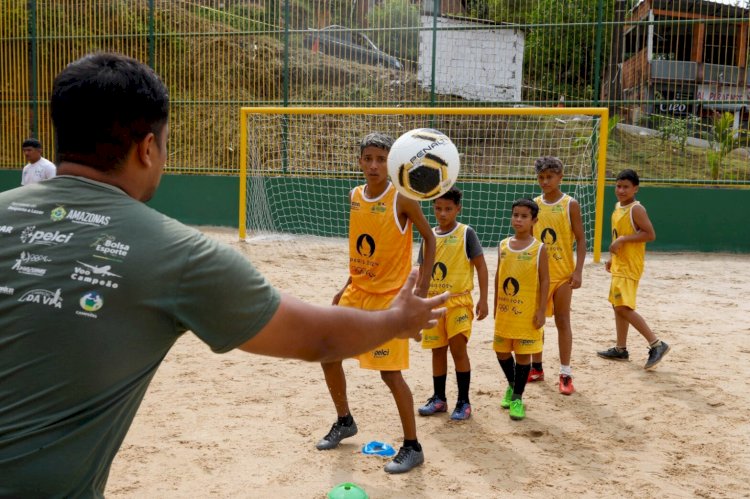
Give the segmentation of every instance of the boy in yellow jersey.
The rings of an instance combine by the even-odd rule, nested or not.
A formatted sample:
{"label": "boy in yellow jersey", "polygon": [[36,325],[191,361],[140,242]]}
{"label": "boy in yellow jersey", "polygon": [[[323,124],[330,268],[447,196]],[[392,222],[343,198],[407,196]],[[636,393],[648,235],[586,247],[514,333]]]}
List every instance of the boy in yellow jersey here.
{"label": "boy in yellow jersey", "polygon": [[[482,321],[488,314],[488,272],[481,245],[475,231],[470,226],[460,223],[456,219],[461,210],[462,191],[454,187],[432,202],[438,226],[433,229],[437,242],[435,262],[432,267],[429,296],[435,296],[447,291],[451,295],[445,306],[447,311],[434,328],[423,330],[422,348],[432,349],[432,364],[434,392],[425,405],[417,410],[422,417],[448,410],[445,390],[447,375],[447,353],[449,348],[455,364],[458,393],[456,406],[451,415],[451,420],[467,420],[471,414],[469,394],[471,367],[467,349],[467,343],[471,334],[471,326],[474,315],[474,307],[472,295],[475,268],[477,273],[480,295],[476,307],[476,319]],[[420,274],[428,270],[422,264],[422,255],[420,250]]]}
{"label": "boy in yellow jersey", "polygon": [[615,194],[618,201],[611,217],[612,233],[612,242],[609,248],[611,259],[606,262],[606,270],[612,273],[609,300],[614,309],[617,341],[616,346],[597,352],[599,357],[615,360],[628,360],[627,337],[629,326],[635,327],[649,343],[648,359],[643,369],[652,370],[670,350],[670,346],[656,337],[641,315],[636,312],[636,297],[639,281],[644,269],[645,251],[646,242],[655,241],[655,231],[645,209],[635,198],[639,188],[639,176],[634,170],[627,169],[620,172],[616,178]]}
{"label": "boy in yellow jersey", "polygon": [[[560,187],[563,177],[563,163],[559,158],[551,156],[537,158],[535,165],[538,181],[543,193],[534,199],[539,207],[538,223],[534,224],[534,236],[545,245],[549,258],[550,285],[546,303],[546,317],[554,316],[558,334],[558,345],[560,361],[559,392],[565,395],[571,395],[574,391],[572,380],[571,356],[572,348],[572,333],[570,317],[572,290],[580,288],[582,283],[582,272],[586,254],[586,243],[579,202],[561,191]],[[528,378],[529,382],[540,381],[544,379],[542,352],[532,355],[531,371]]]}
{"label": "boy in yellow jersey", "polygon": [[[369,310],[380,310],[388,307],[407,278],[412,267],[412,224],[416,227],[424,241],[424,263],[432,269],[435,253],[435,237],[418,203],[398,194],[388,178],[387,157],[393,142],[392,137],[379,133],[373,133],[366,136],[360,144],[359,165],[365,176],[366,184],[355,187],[350,194],[349,247],[349,278],[346,284],[333,298],[333,304]],[[404,473],[423,463],[424,455],[417,438],[412,394],[400,371],[408,368],[409,341],[392,340],[358,357],[361,368],[380,371],[381,377],[394,396],[404,433],[404,443],[393,460],[384,466],[387,473]],[[335,448],[341,440],[357,434],[357,427],[350,412],[346,390],[346,380],[341,361],[322,364],[327,386],[335,406],[338,418],[328,433],[316,446],[320,451]],[[418,280],[416,295],[427,296],[430,275],[425,273]]]}
{"label": "boy in yellow jersey", "polygon": [[500,365],[509,383],[501,403],[501,408],[507,408],[511,419],[520,420],[525,418],[525,409],[522,397],[528,378],[532,354],[542,352],[543,327],[545,322],[546,299],[549,287],[548,257],[544,244],[533,237],[533,228],[537,220],[539,206],[529,198],[521,198],[512,203],[511,223],[516,235],[504,239],[499,246],[498,268],[495,279],[495,296],[494,300],[495,326],[493,347]]}

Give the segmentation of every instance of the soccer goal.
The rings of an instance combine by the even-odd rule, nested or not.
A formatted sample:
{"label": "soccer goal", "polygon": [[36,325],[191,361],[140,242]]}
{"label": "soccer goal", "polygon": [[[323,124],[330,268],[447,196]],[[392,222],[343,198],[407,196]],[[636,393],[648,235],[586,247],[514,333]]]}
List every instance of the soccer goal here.
{"label": "soccer goal", "polygon": [[[446,134],[457,146],[461,159],[461,170],[457,185],[464,192],[463,209],[459,219],[475,228],[484,247],[493,247],[510,234],[510,205],[516,198],[540,194],[533,165],[536,158],[547,155],[559,156],[565,166],[562,190],[579,200],[588,246],[596,262],[600,258],[608,118],[607,108],[389,108],[242,107],[240,115],[240,163],[239,239],[245,240],[248,233],[287,233],[346,238],[349,212],[348,193],[353,187],[365,182],[358,163],[360,140],[369,133],[376,131],[389,134],[395,139],[405,132],[417,128],[434,128]],[[423,202],[423,209],[431,225],[435,223],[430,202]]]}

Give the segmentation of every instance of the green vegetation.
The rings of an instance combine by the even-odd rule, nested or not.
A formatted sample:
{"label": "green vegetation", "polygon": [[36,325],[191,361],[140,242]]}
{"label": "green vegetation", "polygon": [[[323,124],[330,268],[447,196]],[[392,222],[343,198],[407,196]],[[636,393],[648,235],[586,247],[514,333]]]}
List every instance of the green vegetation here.
{"label": "green vegetation", "polygon": [[[381,50],[404,61],[411,61],[415,66],[418,58],[419,40],[419,32],[417,28],[420,24],[419,8],[407,0],[386,0],[381,4],[377,5],[368,12],[368,26],[376,26],[380,28],[373,33],[371,37]],[[412,29],[400,30],[395,30],[391,28],[401,28],[404,27],[412,27]]]}

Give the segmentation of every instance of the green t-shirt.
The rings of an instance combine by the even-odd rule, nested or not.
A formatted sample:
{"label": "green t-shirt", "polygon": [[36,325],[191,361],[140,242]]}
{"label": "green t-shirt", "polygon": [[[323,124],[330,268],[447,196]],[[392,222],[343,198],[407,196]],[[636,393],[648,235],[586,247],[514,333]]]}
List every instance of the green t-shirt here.
{"label": "green t-shirt", "polygon": [[216,352],[226,352],[249,340],[268,322],[278,308],[280,295],[242,255],[127,196],[118,188],[79,177],[61,176],[43,182],[0,193],[0,497],[102,496],[110,465],[133,419],[155,371],[175,341],[187,329],[192,331]]}

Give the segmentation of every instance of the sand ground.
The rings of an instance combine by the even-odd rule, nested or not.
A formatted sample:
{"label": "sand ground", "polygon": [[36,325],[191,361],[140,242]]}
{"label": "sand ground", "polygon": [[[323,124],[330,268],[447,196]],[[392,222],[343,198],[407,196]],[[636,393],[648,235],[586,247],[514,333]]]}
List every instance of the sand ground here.
{"label": "sand ground", "polygon": [[[335,415],[319,365],[232,352],[216,356],[190,333],[180,339],[159,369],[112,469],[106,495],[112,498],[159,497],[258,497],[323,498],[337,484],[350,481],[365,489],[370,498],[601,497],[750,497],[750,311],[749,255],[649,253],[639,292],[638,309],[656,333],[674,347],[655,371],[643,371],[647,350],[645,339],[631,329],[629,363],[600,360],[594,351],[614,344],[614,320],[607,298],[609,277],[602,264],[586,261],[583,287],[574,293],[572,319],[574,334],[573,364],[576,393],[568,398],[557,393],[558,355],[554,322],[547,320],[545,354],[546,381],[526,386],[527,420],[511,421],[499,405],[505,383],[492,350],[492,319],[477,322],[468,348],[472,363],[472,419],[453,423],[447,414],[417,419],[418,433],[426,455],[425,465],[407,474],[394,476],[383,473],[384,458],[361,454],[362,445],[374,439],[398,446],[403,436],[392,397],[376,372],[360,370],[355,361],[345,361],[351,406],[360,431],[334,451],[317,451],[313,445],[328,431]],[[239,243],[233,230],[204,228],[205,232],[243,252],[279,289],[315,303],[327,304],[347,278],[346,241],[314,238],[268,238]],[[430,352],[411,342],[411,368],[403,373],[414,394],[415,410],[432,392]],[[455,374],[450,360],[447,392],[450,404],[456,401]],[[485,249],[491,277],[497,266],[496,247]]]}

